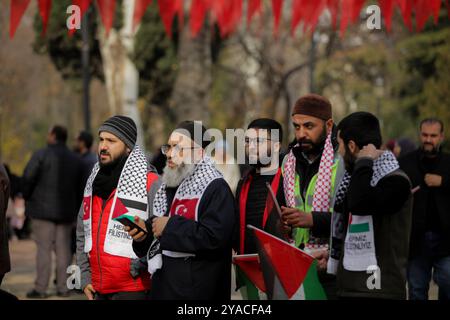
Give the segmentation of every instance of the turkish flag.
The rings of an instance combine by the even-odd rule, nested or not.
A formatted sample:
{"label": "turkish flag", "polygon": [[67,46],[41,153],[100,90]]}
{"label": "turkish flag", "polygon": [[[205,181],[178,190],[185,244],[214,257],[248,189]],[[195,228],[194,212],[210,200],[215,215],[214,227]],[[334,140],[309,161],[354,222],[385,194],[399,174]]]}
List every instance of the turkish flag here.
{"label": "turkish flag", "polygon": [[175,199],[171,205],[170,216],[172,216],[176,215],[184,217],[191,220],[195,220],[196,216],[196,208],[199,201],[199,199]]}
{"label": "turkish flag", "polygon": [[10,15],[10,36],[11,40],[13,38],[22,18],[30,2],[30,0],[11,0]]}
{"label": "turkish flag", "polygon": [[91,197],[89,196],[83,198],[83,220],[88,220],[90,217],[91,199]]}

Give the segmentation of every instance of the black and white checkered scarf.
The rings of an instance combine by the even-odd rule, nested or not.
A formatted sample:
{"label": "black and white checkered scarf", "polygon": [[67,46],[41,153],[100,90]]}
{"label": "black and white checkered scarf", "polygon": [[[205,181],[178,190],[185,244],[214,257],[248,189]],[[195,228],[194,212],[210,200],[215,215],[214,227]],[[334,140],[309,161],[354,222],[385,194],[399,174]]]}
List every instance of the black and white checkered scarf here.
{"label": "black and white checkered scarf", "polygon": [[[189,199],[196,198],[200,199],[198,203],[201,203],[201,198],[209,184],[213,181],[219,178],[223,178],[223,176],[216,168],[213,161],[209,157],[205,157],[196,165],[192,174],[183,180],[179,187],[173,200],[174,201],[178,199]],[[148,269],[151,275],[152,274],[162,267],[162,251],[160,247],[159,239],[155,239],[152,244],[147,254],[148,264]],[[168,202],[167,204],[166,184],[163,183],[156,194],[153,204],[153,217],[160,217],[167,214]],[[192,256],[193,254],[182,253],[178,252],[165,252],[163,253],[175,257],[181,257]],[[198,211],[198,205],[196,209]]]}
{"label": "black and white checkered scarf", "polygon": [[[341,245],[345,238],[345,226],[346,224],[344,214],[338,210],[344,202],[351,180],[351,175],[346,171],[337,190],[334,208],[331,225],[330,258],[328,264],[328,273],[336,274],[337,264],[341,256]],[[382,178],[391,173],[399,169],[399,164],[393,153],[389,151],[386,151],[373,162],[373,175],[370,182],[371,187],[375,187]]]}
{"label": "black and white checkered scarf", "polygon": [[[150,169],[150,166],[144,153],[137,145],[132,151],[128,157],[120,175],[120,178],[114,195],[108,222],[107,231],[105,239],[104,248],[105,252],[113,255],[131,258],[137,258],[132,249],[132,238],[123,231],[123,225],[118,222],[113,220],[122,214],[126,214],[132,216],[138,216],[146,221],[148,216],[147,181],[147,174]],[[85,252],[89,252],[92,248],[92,203],[93,183],[100,169],[99,162],[94,167],[86,184],[84,192],[83,207],[84,213],[83,220],[85,235]]]}

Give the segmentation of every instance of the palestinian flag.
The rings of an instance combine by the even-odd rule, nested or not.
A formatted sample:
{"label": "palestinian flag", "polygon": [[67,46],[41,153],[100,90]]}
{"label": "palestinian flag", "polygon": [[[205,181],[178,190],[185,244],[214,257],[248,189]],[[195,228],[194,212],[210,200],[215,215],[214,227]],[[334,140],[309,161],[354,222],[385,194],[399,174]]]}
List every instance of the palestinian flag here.
{"label": "palestinian flag", "polygon": [[246,255],[237,255],[233,256],[233,262],[235,266],[236,280],[238,290],[239,289],[244,300],[267,300],[265,293],[266,290],[263,277],[261,266],[260,266],[258,254],[250,254]]}
{"label": "palestinian flag", "polygon": [[267,294],[269,300],[326,300],[326,295],[324,290],[319,281],[316,267],[317,263],[313,257],[294,246],[264,231],[249,225],[248,227],[254,231],[258,246],[258,252]]}

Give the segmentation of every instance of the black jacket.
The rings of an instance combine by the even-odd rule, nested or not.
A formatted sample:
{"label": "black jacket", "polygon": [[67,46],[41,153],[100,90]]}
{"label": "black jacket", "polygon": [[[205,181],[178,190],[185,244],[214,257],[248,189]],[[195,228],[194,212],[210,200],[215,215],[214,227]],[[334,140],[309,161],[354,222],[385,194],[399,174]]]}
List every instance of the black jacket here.
{"label": "black jacket", "polygon": [[[244,252],[240,252],[240,230],[241,226],[240,219],[241,218],[240,205],[243,200],[241,197],[243,184],[246,183],[251,175],[254,180],[257,175],[255,169],[252,168],[244,173],[238,184],[236,191],[236,221],[233,240],[233,249],[239,254],[252,254],[257,253],[257,247],[255,237],[253,231],[247,228],[245,230]],[[258,222],[250,223],[248,219],[246,219],[246,224],[253,224],[255,227],[263,229],[269,233],[277,236],[282,237],[278,229],[279,229],[280,218],[275,206],[274,205],[268,216],[265,226],[262,225],[263,219],[263,215],[266,205],[261,210]],[[286,206],[283,184],[283,177],[281,174],[278,189],[279,190],[273,190],[276,195],[279,206]],[[268,190],[264,185],[264,189],[258,195],[260,201],[267,205],[267,200],[270,200]],[[260,176],[258,178],[266,180],[271,184],[275,176],[276,175],[267,175],[265,179]],[[247,198],[246,209],[247,207],[247,217],[250,206],[255,207],[255,203],[249,203]],[[250,188],[255,187],[251,183]]]}
{"label": "black jacket", "polygon": [[[343,297],[362,298],[397,299],[406,299],[406,273],[411,222],[412,198],[409,179],[400,169],[382,178],[375,187],[370,186],[370,182],[373,175],[373,163],[371,159],[363,158],[356,162],[349,187],[343,207],[336,210],[345,214],[345,221],[348,221],[349,212],[355,215],[371,215],[373,219],[375,252],[380,273],[381,289],[368,289],[367,282],[370,276],[366,271],[348,271],[343,268],[343,254],[340,259],[337,276],[338,296]],[[349,227],[345,225],[345,230]]]}
{"label": "black jacket", "polygon": [[[207,187],[199,205],[198,216],[198,221],[189,220],[180,216],[174,216],[170,218],[160,238],[161,249],[166,250],[190,253],[194,253],[196,257],[182,258],[173,258],[163,255],[163,263],[162,268],[155,272],[152,277],[152,298],[158,300],[213,300],[218,301],[229,300],[231,296],[231,270],[232,236],[235,220],[235,208],[233,195],[227,183],[222,179],[216,179]],[[137,256],[141,257],[146,255],[152,240],[150,219],[147,223],[147,228],[150,232],[145,241],[140,243],[133,241],[133,248]],[[172,203],[174,192],[167,198],[168,204]]]}
{"label": "black jacket", "polygon": [[[422,238],[427,229],[427,219],[435,219],[434,224],[439,225],[441,235],[445,237],[442,250],[446,251],[446,254],[450,254],[450,155],[445,153],[439,153],[436,164],[431,171],[424,166],[423,157],[420,150],[416,150],[406,155],[399,160],[401,168],[409,177],[412,183],[413,188],[419,186],[421,187],[414,195],[414,200],[412,226],[410,252],[410,256],[412,257],[420,253],[423,243]],[[424,179],[426,173],[436,174],[442,177],[442,186],[433,188],[426,186]],[[434,201],[433,208],[433,212],[430,212],[430,201]]]}
{"label": "black jacket", "polygon": [[8,205],[8,201],[10,193],[10,185],[8,176],[4,166],[0,164],[0,283],[1,281],[1,277],[6,273],[10,271],[10,260],[8,242],[8,229],[6,217],[6,213]]}
{"label": "black jacket", "polygon": [[63,144],[48,145],[49,146],[34,153],[31,159],[26,166],[23,177],[23,194],[26,201],[26,215],[34,219],[46,220],[58,223],[70,223],[76,220],[77,213],[80,206],[79,199],[82,192],[81,176],[81,166],[79,158]]}

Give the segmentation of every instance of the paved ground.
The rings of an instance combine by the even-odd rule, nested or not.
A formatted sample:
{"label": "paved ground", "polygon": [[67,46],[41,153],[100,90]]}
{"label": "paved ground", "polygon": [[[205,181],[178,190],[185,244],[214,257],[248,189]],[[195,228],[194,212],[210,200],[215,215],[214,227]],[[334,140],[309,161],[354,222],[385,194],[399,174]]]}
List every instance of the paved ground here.
{"label": "paved ground", "polygon": [[[2,285],[2,289],[7,291],[15,295],[20,299],[26,299],[26,293],[33,287],[35,276],[35,256],[36,248],[34,242],[30,240],[15,240],[10,242],[10,249],[12,264],[12,271],[5,276]],[[74,293],[68,298],[60,298],[55,295],[56,290],[52,279],[48,294],[53,295],[48,299],[61,300],[85,300],[84,295],[80,294]],[[437,299],[437,288],[433,283],[430,290],[430,299]],[[235,292],[232,287],[232,300],[241,300],[240,294]]]}

